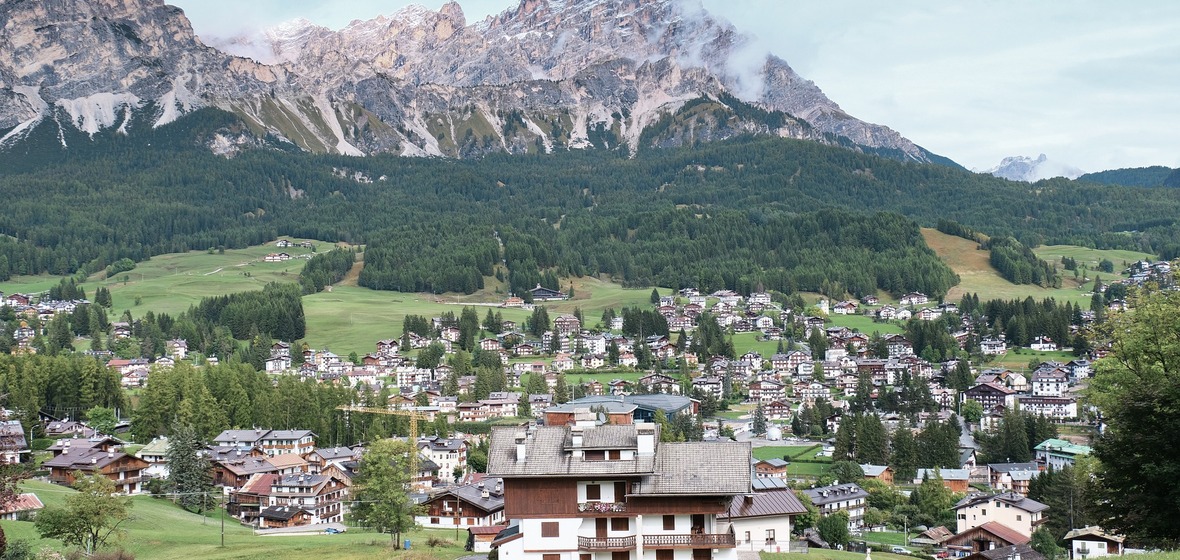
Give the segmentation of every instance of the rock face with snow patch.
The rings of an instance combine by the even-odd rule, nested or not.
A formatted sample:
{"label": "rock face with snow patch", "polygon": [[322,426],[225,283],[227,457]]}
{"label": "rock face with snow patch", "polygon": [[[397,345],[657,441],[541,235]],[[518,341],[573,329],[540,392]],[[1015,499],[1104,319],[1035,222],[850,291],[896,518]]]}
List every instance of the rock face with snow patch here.
{"label": "rock face with snow patch", "polygon": [[1005,157],[998,166],[984,172],[994,176],[1016,181],[1032,182],[1055,177],[1064,177],[1070,179],[1075,179],[1083,174],[1083,170],[1062,163],[1049,160],[1045,154],[1041,154],[1035,159],[1024,156]]}
{"label": "rock face with snow patch", "polygon": [[449,3],[436,12],[416,6],[334,31],[300,20],[268,31],[263,46],[273,63],[264,64],[209,48],[196,37],[182,12],[157,0],[43,0],[0,3],[0,143],[12,141],[48,117],[89,132],[126,125],[128,119],[148,111],[156,126],[202,106],[215,106],[236,113],[256,135],[277,138],[310,151],[360,155],[379,152],[460,157],[587,147],[638,149],[642,144],[670,146],[749,133],[768,134],[886,150],[917,161],[928,161],[928,153],[886,127],[864,123],[844,113],[812,83],[798,76],[785,61],[768,56],[760,67],[744,68],[737,62],[747,42],[729,25],[670,0],[522,0],[517,8],[469,25],[458,3]]}

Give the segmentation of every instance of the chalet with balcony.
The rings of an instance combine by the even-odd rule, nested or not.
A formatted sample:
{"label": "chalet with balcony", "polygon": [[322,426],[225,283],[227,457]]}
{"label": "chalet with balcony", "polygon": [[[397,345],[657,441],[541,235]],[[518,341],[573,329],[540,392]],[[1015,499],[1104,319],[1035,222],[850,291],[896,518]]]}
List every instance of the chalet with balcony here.
{"label": "chalet with balcony", "polygon": [[1096,525],[1068,531],[1063,540],[1068,543],[1070,558],[1074,560],[1081,560],[1103,556],[1121,556],[1125,553],[1123,544],[1125,537],[1108,533]]}
{"label": "chalet with balcony", "polygon": [[1034,530],[1044,522],[1047,505],[1012,492],[993,495],[978,493],[971,494],[961,500],[954,506],[957,520],[957,531],[961,533],[989,522],[998,523],[1013,530],[1026,538],[1030,538]]}
{"label": "chalet with balcony", "polygon": [[505,513],[511,524],[494,543],[502,557],[524,560],[595,559],[628,560],[735,560],[737,544],[731,523],[717,518],[728,511],[733,497],[751,492],[749,443],[660,442],[657,424],[596,425],[591,414],[579,416],[572,425],[551,425],[527,428],[497,428],[492,432],[489,455],[489,473],[503,478],[505,491]]}
{"label": "chalet with balcony", "polygon": [[440,476],[445,479],[454,480],[462,477],[466,474],[467,460],[467,444],[462,438],[444,438],[436,436],[427,436],[418,440],[417,445],[420,456],[438,465]]}
{"label": "chalet with balcony", "polygon": [[1013,492],[1023,495],[1028,495],[1030,480],[1040,474],[1041,466],[1034,462],[1025,463],[998,463],[988,464],[989,484],[992,490],[1000,491]]}
{"label": "chalet with balcony", "polygon": [[240,454],[236,451],[221,458],[210,459],[213,485],[236,489],[243,487],[251,477],[257,474],[278,474],[279,469],[272,464],[265,456]]}
{"label": "chalet with balcony", "polygon": [[424,527],[432,528],[483,527],[501,525],[505,522],[503,480],[496,478],[486,478],[475,483],[456,487],[433,495],[424,502],[422,514],[417,516],[416,521]]}
{"label": "chalet with balcony", "polygon": [[1005,409],[1010,409],[1016,404],[1015,391],[1014,391],[995,382],[987,382],[978,384],[960,394],[964,400],[974,400],[980,403],[986,411],[1001,405]]}
{"label": "chalet with balcony", "polygon": [[[88,445],[91,440],[65,440],[65,444],[56,456],[43,463],[42,467],[49,470],[49,478],[51,482],[68,486],[74,484],[76,475],[79,471],[84,475],[103,475],[115,483],[116,492],[126,494],[136,494],[142,490],[143,472],[149,466],[147,462],[137,457],[129,455],[114,447],[102,444],[112,438],[104,438],[94,445]],[[69,441],[86,442],[70,444]]]}
{"label": "chalet with balcony", "polygon": [[[334,476],[322,475],[297,474],[280,476],[273,479],[267,501],[268,507],[260,511],[261,527],[343,522],[344,500],[348,494],[348,483]],[[303,510],[311,516],[300,516],[308,522],[302,523],[284,524],[282,519],[268,519],[268,509],[272,514],[275,509],[284,507]]]}
{"label": "chalet with balcony", "polygon": [[849,528],[851,532],[862,529],[864,525],[863,519],[867,506],[868,492],[855,483],[847,483],[803,490],[819,510],[822,517],[841,511],[846,511],[849,516]]}

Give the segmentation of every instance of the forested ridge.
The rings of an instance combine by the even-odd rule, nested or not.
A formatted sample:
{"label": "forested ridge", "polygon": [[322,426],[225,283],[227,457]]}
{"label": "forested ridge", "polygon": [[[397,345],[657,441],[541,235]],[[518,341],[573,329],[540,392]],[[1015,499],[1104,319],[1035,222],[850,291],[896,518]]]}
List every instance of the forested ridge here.
{"label": "forested ridge", "polygon": [[0,229],[0,280],[11,274],[97,272],[123,257],[139,261],[161,253],[259,244],[283,235],[367,244],[360,284],[383,289],[473,292],[492,274],[504,274],[513,289],[530,288],[547,275],[607,274],[629,285],[695,286],[747,290],[756,285],[783,291],[922,291],[938,297],[957,281],[922,241],[917,227],[947,219],[992,236],[1010,236],[1026,246],[1055,243],[1144,250],[1169,256],[1180,253],[1180,230],[1171,216],[1180,215],[1180,191],[1083,184],[1061,179],[1027,185],[939,166],[906,163],[803,141],[749,138],[673,150],[645,150],[633,159],[608,149],[525,156],[495,155],[479,160],[320,156],[267,148],[247,149],[230,159],[210,153],[200,142],[238,126],[231,115],[207,108],[162,128],[64,137],[69,149],[42,127],[17,148],[0,154],[0,188],[7,194]]}

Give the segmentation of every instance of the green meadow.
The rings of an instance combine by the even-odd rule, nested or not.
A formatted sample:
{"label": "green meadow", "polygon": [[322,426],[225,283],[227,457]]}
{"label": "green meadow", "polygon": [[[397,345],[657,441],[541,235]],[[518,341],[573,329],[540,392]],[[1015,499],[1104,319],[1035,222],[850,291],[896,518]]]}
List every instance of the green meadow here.
{"label": "green meadow", "polygon": [[[1005,280],[990,264],[988,251],[979,249],[978,244],[972,241],[943,233],[931,228],[922,228],[922,234],[928,244],[938,255],[960,278],[960,283],[952,288],[945,297],[945,301],[957,302],[967,293],[978,294],[981,300],[996,299],[1023,299],[1029,297],[1039,300],[1051,297],[1060,302],[1068,301],[1088,306],[1091,296],[1092,282],[1083,282],[1074,278],[1071,271],[1062,271],[1062,288],[1045,288],[1034,285],[1017,285]],[[1067,253],[1074,253],[1091,258],[1098,255],[1104,258],[1118,254],[1147,256],[1143,254],[1125,251],[1100,251],[1072,246],[1053,246],[1034,249],[1040,258],[1059,264],[1060,256]],[[1124,259],[1114,260],[1117,268]],[[1113,274],[1100,274],[1109,278]]]}
{"label": "green meadow", "polygon": [[[126,309],[138,317],[149,311],[177,315],[206,297],[259,289],[271,282],[295,282],[312,249],[296,247],[278,248],[272,243],[221,252],[193,251],[185,253],[160,255],[138,264],[135,269],[106,278],[103,272],[92,276],[81,285],[91,298],[98,286],[106,286],[112,293],[112,321]],[[489,308],[507,320],[523,322],[530,311],[496,307],[506,296],[494,278],[487,279],[489,287],[472,295],[452,294],[441,295],[377,291],[357,286],[355,276],[360,266],[344,280],[330,290],[304,297],[307,331],[306,342],[316,348],[327,348],[344,355],[354,351],[360,355],[373,350],[378,339],[399,337],[405,316],[412,314],[434,317],[450,311],[458,315],[464,305],[477,305],[481,320]],[[551,317],[580,309],[588,325],[597,325],[605,309],[649,305],[651,289],[626,289],[617,284],[591,277],[564,280],[562,289],[575,288],[571,300],[545,303]],[[0,284],[0,293],[40,293],[59,283],[62,277],[41,275],[16,277]],[[289,261],[272,263],[264,262],[265,255],[284,251],[295,258]],[[332,244],[312,240],[320,251],[331,250]],[[288,238],[297,243],[303,239]]]}
{"label": "green meadow", "polygon": [[[221,517],[205,517],[185,511],[168,501],[142,495],[134,497],[131,518],[123,524],[124,535],[107,549],[123,548],[139,560],[198,558],[213,560],[269,560],[275,558],[307,560],[382,559],[402,555],[390,550],[390,535],[353,528],[342,534],[329,535],[323,533],[282,536],[257,536],[251,528],[243,526],[231,518],[225,519],[223,548]],[[411,542],[411,548],[421,550],[415,556],[423,560],[450,560],[464,555],[463,542],[456,541],[454,531],[419,529],[405,535]],[[0,521],[10,544],[14,540],[28,540],[34,551],[49,548],[62,551],[67,549],[60,541],[40,538],[30,521]],[[47,506],[63,504],[65,497],[74,492],[70,489],[38,481],[24,481],[22,491],[35,493]],[[432,537],[450,542],[433,549],[426,547],[427,540]]]}

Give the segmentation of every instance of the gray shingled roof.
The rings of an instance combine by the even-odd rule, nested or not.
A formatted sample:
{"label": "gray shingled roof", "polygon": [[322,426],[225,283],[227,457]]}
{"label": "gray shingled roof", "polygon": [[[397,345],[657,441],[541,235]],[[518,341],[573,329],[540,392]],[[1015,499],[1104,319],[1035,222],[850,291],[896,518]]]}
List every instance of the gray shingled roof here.
{"label": "gray shingled roof", "polygon": [[1049,509],[1047,505],[1014,492],[1006,492],[999,494],[993,495],[982,493],[973,493],[968,495],[955,504],[954,508],[956,510],[992,501],[1000,501],[1032,513],[1040,512]]}
{"label": "gray shingled roof", "polygon": [[[633,460],[587,461],[574,456],[569,450],[571,442],[569,426],[541,426],[525,442],[525,461],[516,461],[516,435],[523,429],[511,427],[493,429],[489,453],[489,475],[510,478],[552,476],[618,475],[629,474],[642,476],[641,481],[632,487],[636,495],[726,495],[751,492],[750,466],[751,452],[749,443],[729,442],[708,443],[700,442],[656,443],[655,456],[638,456]],[[583,449],[636,449],[636,425],[603,425],[583,428]]]}
{"label": "gray shingled roof", "polygon": [[782,489],[734,496],[731,501],[727,516],[729,519],[804,514],[807,510],[792,490],[788,489]]}
{"label": "gray shingled roof", "polygon": [[644,495],[659,494],[737,494],[751,491],[749,463],[751,456],[751,448],[749,442],[678,442],[659,444],[656,455],[655,475],[643,479],[635,493]]}
{"label": "gray shingled roof", "polygon": [[[504,477],[560,476],[635,474],[651,473],[655,462],[654,456],[638,457],[633,461],[584,461],[565,452],[568,428],[564,426],[539,426],[526,442],[526,460],[522,462],[516,460],[515,433],[521,429],[514,427],[494,428],[491,437],[488,460],[489,475]],[[593,441],[599,440],[598,436],[590,436],[591,432],[607,426],[585,429],[584,437]]]}
{"label": "gray shingled roof", "polygon": [[868,493],[855,483],[842,484],[804,490],[804,493],[808,495],[811,499],[814,505],[821,506],[830,503],[850,500],[860,498],[864,499],[868,497]]}

